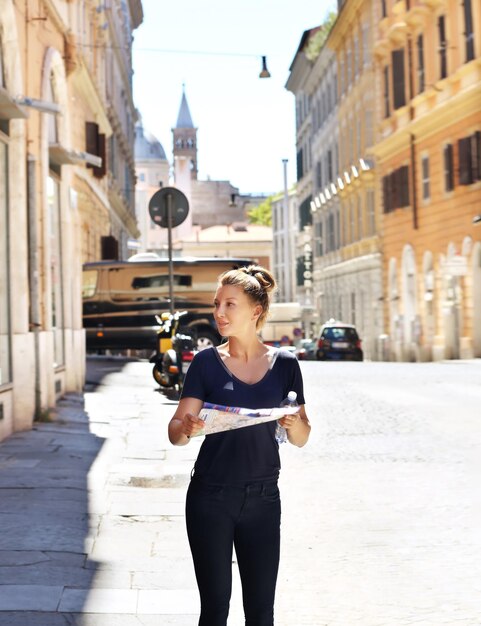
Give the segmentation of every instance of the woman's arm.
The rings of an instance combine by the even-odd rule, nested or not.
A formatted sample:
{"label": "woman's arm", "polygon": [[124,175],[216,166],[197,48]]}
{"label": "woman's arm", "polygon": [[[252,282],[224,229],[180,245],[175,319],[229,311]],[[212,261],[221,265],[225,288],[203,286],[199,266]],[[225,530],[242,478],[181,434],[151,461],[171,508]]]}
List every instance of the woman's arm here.
{"label": "woman's arm", "polygon": [[288,439],[291,444],[301,447],[305,445],[309,438],[311,427],[305,411],[305,405],[300,405],[298,414],[288,415],[279,420],[279,424],[286,429]]}
{"label": "woman's arm", "polygon": [[203,401],[199,399],[190,397],[185,397],[180,400],[178,407],[170,421],[168,427],[168,434],[170,442],[174,445],[186,445],[189,441],[191,437],[196,435],[203,429],[204,421],[197,417],[203,405]]}

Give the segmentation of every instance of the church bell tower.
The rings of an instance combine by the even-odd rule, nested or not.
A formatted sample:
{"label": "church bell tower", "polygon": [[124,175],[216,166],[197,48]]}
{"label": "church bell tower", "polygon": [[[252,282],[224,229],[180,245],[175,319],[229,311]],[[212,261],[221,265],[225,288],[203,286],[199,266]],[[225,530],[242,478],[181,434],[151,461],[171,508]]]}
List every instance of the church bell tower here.
{"label": "church bell tower", "polygon": [[188,165],[190,172],[191,180],[197,180],[197,130],[194,126],[185,94],[185,86],[183,85],[182,97],[176,127],[172,129],[173,135],[173,146],[174,168],[175,164],[178,159],[184,159],[188,160]]}

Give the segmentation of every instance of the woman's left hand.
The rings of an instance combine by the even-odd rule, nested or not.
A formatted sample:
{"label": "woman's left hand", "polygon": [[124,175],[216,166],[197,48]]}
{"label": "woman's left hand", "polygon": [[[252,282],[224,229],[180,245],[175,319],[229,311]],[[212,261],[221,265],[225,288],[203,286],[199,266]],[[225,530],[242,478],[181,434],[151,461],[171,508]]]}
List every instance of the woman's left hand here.
{"label": "woman's left hand", "polygon": [[300,415],[299,413],[295,413],[293,414],[285,415],[285,416],[278,420],[279,424],[287,430],[288,430],[297,424],[300,419]]}

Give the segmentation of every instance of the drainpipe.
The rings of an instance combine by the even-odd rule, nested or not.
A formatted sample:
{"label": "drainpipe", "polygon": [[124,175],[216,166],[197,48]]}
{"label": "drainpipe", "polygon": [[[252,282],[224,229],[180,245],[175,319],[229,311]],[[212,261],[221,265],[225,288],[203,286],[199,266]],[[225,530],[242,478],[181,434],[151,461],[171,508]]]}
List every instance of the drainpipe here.
{"label": "drainpipe", "polygon": [[36,160],[32,155],[28,155],[27,164],[27,195],[28,231],[29,288],[30,308],[30,329],[34,335],[34,366],[35,370],[34,377],[34,419],[39,419],[41,415],[41,395],[40,372],[40,337],[39,337],[41,322],[39,296],[39,248],[36,203],[36,178],[35,174]]}
{"label": "drainpipe", "polygon": [[[410,133],[410,146],[411,168],[412,200],[413,222],[413,227],[416,231],[418,227],[417,202],[416,181],[416,162],[415,141],[415,137],[413,133]],[[408,60],[408,74],[409,96],[409,112],[410,122],[412,122],[414,118],[414,109],[412,105],[412,100],[414,96],[413,75],[412,41],[411,35],[409,33],[407,38]],[[411,7],[411,0],[406,0],[406,11],[408,12]]]}

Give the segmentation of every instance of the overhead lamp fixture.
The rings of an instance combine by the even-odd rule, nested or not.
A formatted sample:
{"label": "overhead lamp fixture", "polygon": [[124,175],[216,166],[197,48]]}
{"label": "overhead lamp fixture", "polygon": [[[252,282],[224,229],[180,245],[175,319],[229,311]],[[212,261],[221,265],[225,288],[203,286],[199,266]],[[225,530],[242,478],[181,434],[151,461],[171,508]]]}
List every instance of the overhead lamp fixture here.
{"label": "overhead lamp fixture", "polygon": [[322,204],[326,204],[327,202],[325,197],[323,193],[321,191],[319,195],[319,196]]}
{"label": "overhead lamp fixture", "polygon": [[58,115],[62,113],[60,107],[57,103],[21,96],[14,99],[15,104],[27,107],[32,108],[42,113]]}
{"label": "overhead lamp fixture", "polygon": [[332,194],[335,195],[337,194],[337,190],[335,184],[331,182],[330,186]]}
{"label": "overhead lamp fixture", "polygon": [[355,178],[359,177],[359,173],[356,167],[357,166],[352,165],[351,170]]}
{"label": "overhead lamp fixture", "polygon": [[349,174],[346,170],[344,173],[344,178],[347,184],[349,185],[351,183],[351,179]]}
{"label": "overhead lamp fixture", "polygon": [[331,199],[331,195],[329,190],[327,186],[324,191],[325,197],[329,200]]}
{"label": "overhead lamp fixture", "polygon": [[267,56],[262,56],[262,69],[259,75],[259,78],[269,78],[272,76],[271,75],[267,68],[266,57]]}
{"label": "overhead lamp fixture", "polygon": [[315,203],[316,202],[312,201],[310,203],[310,208],[312,213],[316,212],[317,208]]}
{"label": "overhead lamp fixture", "polygon": [[317,208],[321,208],[321,202],[319,196],[316,196],[314,200],[315,204]]}
{"label": "overhead lamp fixture", "polygon": [[338,177],[337,181],[339,189],[342,190],[344,189],[344,183],[341,177]]}

